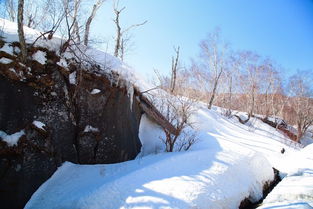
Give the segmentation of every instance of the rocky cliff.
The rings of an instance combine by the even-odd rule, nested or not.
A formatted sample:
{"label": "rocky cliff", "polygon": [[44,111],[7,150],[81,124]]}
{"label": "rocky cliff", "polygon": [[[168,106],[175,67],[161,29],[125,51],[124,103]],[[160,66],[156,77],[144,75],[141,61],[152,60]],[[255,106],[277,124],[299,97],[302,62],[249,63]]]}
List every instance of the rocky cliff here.
{"label": "rocky cliff", "polygon": [[[120,78],[118,74],[113,72],[100,73],[101,69],[96,65],[84,65],[73,59],[66,59],[66,67],[60,64],[60,57],[54,52],[44,48],[36,47],[29,48],[29,60],[25,65],[18,61],[19,46],[18,42],[8,43],[1,39],[0,47],[0,131],[5,134],[0,135],[0,194],[1,208],[22,208],[39,186],[50,177],[61,164],[66,161],[83,164],[114,163],[132,159],[140,152],[141,145],[138,136],[139,125],[142,112],[138,98],[138,92],[129,85],[125,85],[126,81]],[[7,142],[18,132],[22,133],[15,145]],[[31,59],[39,55],[44,56],[42,60]],[[3,48],[12,48],[12,53],[1,49]]]}

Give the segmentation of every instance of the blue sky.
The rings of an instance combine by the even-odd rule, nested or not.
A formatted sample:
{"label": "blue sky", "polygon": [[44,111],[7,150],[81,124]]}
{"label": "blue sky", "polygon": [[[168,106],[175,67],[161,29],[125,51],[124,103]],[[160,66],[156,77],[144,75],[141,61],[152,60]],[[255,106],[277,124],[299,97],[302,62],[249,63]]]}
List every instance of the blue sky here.
{"label": "blue sky", "polygon": [[[231,44],[232,48],[256,51],[263,56],[272,58],[285,69],[286,73],[291,74],[298,69],[308,70],[313,68],[313,0],[210,0],[121,0],[119,5],[127,7],[121,18],[122,26],[126,27],[132,24],[148,20],[147,24],[132,31],[134,46],[130,55],[126,57],[126,61],[144,75],[150,75],[156,69],[163,73],[169,72],[173,53],[173,46],[181,46],[182,63],[188,64],[191,57],[196,57],[199,53],[199,42],[218,26],[222,31],[222,37]],[[101,9],[93,25],[95,33],[105,38],[109,43],[109,51],[112,50],[113,38],[115,30],[113,22],[112,1],[107,1]]]}
{"label": "blue sky", "polygon": [[[124,28],[135,23],[139,23],[148,20],[147,24],[132,31],[134,45],[131,52],[126,58],[126,62],[145,76],[151,77],[154,68],[163,73],[169,72],[171,65],[171,57],[174,53],[173,46],[180,46],[182,63],[188,65],[191,58],[199,55],[199,42],[217,27],[221,29],[222,38],[231,44],[232,48],[236,50],[252,50],[265,57],[269,57],[282,66],[286,74],[290,75],[300,69],[313,71],[313,0],[120,0],[120,6],[127,6],[121,17],[121,23]],[[92,27],[92,32],[98,37],[109,43],[96,46],[112,53],[113,49],[113,38],[115,34],[115,27],[112,20],[113,16],[112,0],[107,0],[98,13]]]}

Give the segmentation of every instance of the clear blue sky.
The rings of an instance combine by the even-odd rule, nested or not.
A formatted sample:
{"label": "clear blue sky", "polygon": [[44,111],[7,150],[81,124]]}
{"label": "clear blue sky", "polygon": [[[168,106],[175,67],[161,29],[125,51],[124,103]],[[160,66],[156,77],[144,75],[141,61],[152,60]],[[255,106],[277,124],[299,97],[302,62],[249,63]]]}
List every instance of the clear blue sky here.
{"label": "clear blue sky", "polygon": [[[132,24],[148,20],[147,24],[133,31],[134,50],[125,60],[145,76],[153,73],[153,68],[165,73],[170,69],[173,46],[181,46],[182,61],[188,65],[190,58],[197,56],[199,52],[199,42],[216,27],[220,27],[222,31],[222,37],[229,42],[234,49],[244,49],[256,51],[263,56],[268,56],[284,67],[289,74],[299,69],[307,70],[313,68],[313,0],[307,0],[121,0],[119,5],[127,7],[121,18],[122,26],[126,27]],[[95,33],[104,36],[109,43],[113,44],[112,38],[115,30],[112,20],[112,1],[106,1],[93,25]]]}
{"label": "clear blue sky", "polygon": [[[182,63],[188,64],[191,57],[196,57],[199,52],[199,42],[218,26],[222,31],[222,37],[231,44],[233,49],[243,49],[255,51],[263,56],[267,56],[273,59],[285,69],[286,73],[290,75],[298,69],[313,71],[313,0],[120,0],[120,6],[127,6],[121,17],[121,23],[124,28],[135,23],[139,23],[148,20],[147,24],[132,31],[134,46],[132,51],[126,58],[126,62],[144,75],[153,75],[153,69],[157,69],[163,73],[169,72],[171,65],[171,57],[174,53],[173,46],[181,46]],[[99,37],[104,38],[109,44],[108,51],[112,53],[113,49],[113,37],[115,33],[115,28],[112,20],[113,16],[112,0],[107,0],[97,15],[92,27],[93,32]],[[106,45],[102,44],[101,48],[106,50]]]}

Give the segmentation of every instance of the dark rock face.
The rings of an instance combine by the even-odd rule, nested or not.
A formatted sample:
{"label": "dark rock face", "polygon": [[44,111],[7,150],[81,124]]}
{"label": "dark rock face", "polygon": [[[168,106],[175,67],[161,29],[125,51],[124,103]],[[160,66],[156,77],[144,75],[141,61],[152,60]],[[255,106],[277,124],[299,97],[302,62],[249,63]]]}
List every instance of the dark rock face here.
{"label": "dark rock face", "polygon": [[[135,95],[129,95],[125,86],[113,83],[105,76],[81,70],[81,77],[77,85],[70,85],[68,79],[69,72],[64,72],[54,63],[59,60],[55,60],[43,66],[38,63],[33,64],[32,70],[38,80],[34,81],[31,77],[27,80],[22,82],[4,73],[8,70],[7,66],[0,64],[1,69],[0,76],[0,130],[10,135],[24,129],[25,134],[20,138],[16,146],[8,146],[6,142],[0,139],[0,196],[1,208],[22,208],[41,184],[47,180],[63,162],[68,161],[83,164],[110,163],[120,162],[132,159],[140,152],[141,145],[138,135],[139,126],[141,115],[141,110]],[[32,121],[40,121],[46,125],[43,129],[36,127]],[[90,94],[93,89],[102,90],[96,94]],[[88,126],[95,129],[85,131]]]}
{"label": "dark rock face", "polygon": [[[78,149],[77,148],[79,162],[83,164],[96,163],[104,163],[102,162],[112,163],[124,161],[135,157],[140,149],[140,144],[138,138],[138,132],[141,115],[141,111],[138,103],[134,97],[132,104],[125,88],[110,87],[111,85],[108,81],[94,79],[86,76],[81,82],[81,86],[78,90],[78,95],[76,101],[78,120],[79,136],[77,137]],[[84,132],[84,130],[88,125],[99,130],[94,132]],[[102,92],[95,94],[89,93],[94,89],[98,89]]]}

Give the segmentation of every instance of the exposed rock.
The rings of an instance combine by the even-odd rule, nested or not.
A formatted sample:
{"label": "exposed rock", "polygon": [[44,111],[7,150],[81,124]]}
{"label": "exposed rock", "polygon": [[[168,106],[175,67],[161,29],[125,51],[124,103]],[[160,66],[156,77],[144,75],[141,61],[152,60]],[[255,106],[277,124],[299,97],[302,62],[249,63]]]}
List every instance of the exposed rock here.
{"label": "exposed rock", "polygon": [[[119,75],[108,75],[93,73],[84,69],[78,65],[72,64],[68,70],[63,68],[56,64],[60,60],[53,52],[39,48],[35,48],[28,51],[33,54],[39,50],[45,51],[47,60],[45,65],[30,59],[26,65],[20,64],[15,57],[0,50],[0,54],[13,60],[9,63],[0,63],[0,129],[8,134],[11,134],[24,129],[26,134],[19,139],[17,146],[10,146],[0,139],[0,194],[1,208],[23,208],[26,203],[39,186],[48,179],[61,164],[66,161],[85,164],[106,163],[114,163],[132,159],[140,152],[141,145],[138,136],[139,125],[142,112],[135,93],[130,99],[126,89],[128,89],[117,80],[112,82],[112,78]],[[69,83],[69,73],[77,70],[77,86]],[[84,128],[89,125],[96,128],[100,131],[84,133]],[[44,130],[32,125],[35,120],[45,124]],[[100,89],[99,93],[91,94],[92,89]]]}

